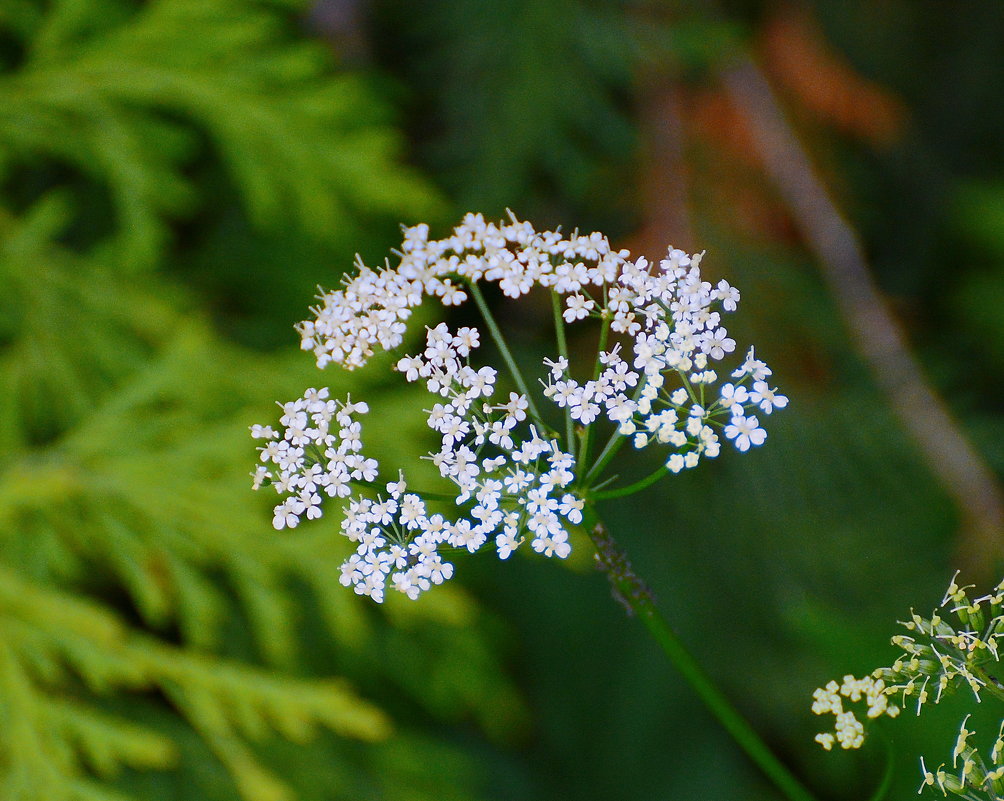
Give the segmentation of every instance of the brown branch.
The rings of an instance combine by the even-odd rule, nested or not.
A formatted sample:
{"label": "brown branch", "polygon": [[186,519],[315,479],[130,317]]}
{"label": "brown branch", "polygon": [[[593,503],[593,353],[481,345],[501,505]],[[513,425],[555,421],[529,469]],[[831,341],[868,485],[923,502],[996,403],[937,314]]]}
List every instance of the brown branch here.
{"label": "brown branch", "polygon": [[639,111],[644,169],[639,177],[641,206],[644,214],[640,227],[626,246],[634,253],[642,253],[656,260],[663,257],[668,243],[690,252],[695,246],[688,207],[688,179],[684,149],[683,117],[681,91],[677,83],[662,76],[648,74],[638,80]]}
{"label": "brown branch", "polygon": [[957,557],[972,578],[987,578],[1004,554],[1004,497],[996,478],[965,437],[942,400],[928,382],[870,274],[861,243],[853,229],[841,215],[788,123],[762,71],[747,57],[722,74],[723,80],[734,104],[745,114],[766,170],[787,203],[802,236],[818,258],[826,282],[835,299],[856,344],[902,424],[924,456],[932,472],[961,510],[962,522]]}

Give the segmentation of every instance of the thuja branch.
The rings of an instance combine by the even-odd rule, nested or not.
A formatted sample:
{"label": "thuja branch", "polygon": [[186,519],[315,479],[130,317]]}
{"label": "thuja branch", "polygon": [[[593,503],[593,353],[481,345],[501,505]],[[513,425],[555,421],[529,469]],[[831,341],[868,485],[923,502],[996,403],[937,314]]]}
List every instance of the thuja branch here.
{"label": "thuja branch", "polygon": [[583,514],[583,525],[596,550],[596,559],[611,583],[616,599],[643,623],[651,636],[709,710],[749,757],[790,801],[816,801],[815,796],[805,788],[780,760],[773,754],[756,732],[719,689],[690,653],[656,606],[651,591],[634,571],[630,563],[592,507],[587,505]]}

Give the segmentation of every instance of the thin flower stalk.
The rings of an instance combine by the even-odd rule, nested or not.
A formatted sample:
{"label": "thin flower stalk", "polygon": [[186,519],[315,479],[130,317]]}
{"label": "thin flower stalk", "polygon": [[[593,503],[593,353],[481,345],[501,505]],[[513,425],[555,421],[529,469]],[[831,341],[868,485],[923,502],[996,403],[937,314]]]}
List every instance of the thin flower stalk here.
{"label": "thin flower stalk", "polygon": [[584,511],[583,526],[596,548],[597,561],[613,586],[617,597],[644,625],[654,640],[713,715],[749,757],[790,801],[815,801],[815,798],[770,750],[751,726],[718,688],[685,646],[671,626],[655,605],[652,595],[645,584],[635,573],[626,557],[614,541],[591,505],[587,505]]}

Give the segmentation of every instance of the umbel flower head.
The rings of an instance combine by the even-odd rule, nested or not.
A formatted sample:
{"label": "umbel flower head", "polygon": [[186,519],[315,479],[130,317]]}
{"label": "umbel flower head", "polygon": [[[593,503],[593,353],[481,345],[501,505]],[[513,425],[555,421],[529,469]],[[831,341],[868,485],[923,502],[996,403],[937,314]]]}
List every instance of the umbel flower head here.
{"label": "umbel flower head", "polygon": [[[410,491],[400,468],[390,481],[380,479],[379,464],[363,455],[359,416],[368,412],[367,404],[331,400],[326,389],[308,390],[304,397],[282,406],[281,431],[255,425],[252,435],[266,440],[253,486],[272,485],[281,497],[274,516],[275,528],[294,527],[304,518],[320,517],[322,495],[347,499],[341,530],[357,547],[343,566],[342,582],[380,602],[388,585],[412,598],[453,575],[453,566],[443,558],[459,548],[474,552],[490,541],[504,560],[526,540],[537,553],[564,558],[570,551],[567,526],[581,523],[583,506],[611,481],[603,472],[623,442],[662,450],[662,467],[638,488],[662,474],[694,467],[702,457],[717,457],[724,437],[742,452],[765,442],[760,418],[786,406],[788,400],[767,382],[771,371],[752,350],[720,380],[719,364],[737,350],[721,318],[736,309],[740,293],[724,280],[714,285],[701,277],[700,258],[672,248],[658,265],[613,248],[602,234],[564,236],[559,230],[538,232],[527,222],[490,223],[470,213],[448,238],[430,241],[427,224],[405,229],[397,266],[372,269],[361,263],[340,289],[322,295],[312,318],[298,325],[303,349],[312,351],[320,368],[335,364],[350,370],[361,368],[376,351],[402,347],[411,313],[429,296],[450,307],[474,298],[505,364],[514,389],[498,390],[499,371],[475,361],[482,333],[473,326],[450,330],[444,322],[427,330],[423,351],[397,359],[396,368],[408,382],[423,382],[431,397],[426,422],[440,437],[440,448],[429,457],[453,487],[452,497],[461,513],[453,519],[428,510],[426,493]],[[480,292],[484,283],[494,283],[512,300],[539,289],[553,294],[557,351],[537,368],[538,398],[532,392]],[[566,326],[591,323],[599,329],[599,344],[590,364],[572,366],[566,344]],[[551,402],[566,424],[559,434],[538,410],[537,400]],[[607,443],[594,454],[593,428],[607,428]]]}

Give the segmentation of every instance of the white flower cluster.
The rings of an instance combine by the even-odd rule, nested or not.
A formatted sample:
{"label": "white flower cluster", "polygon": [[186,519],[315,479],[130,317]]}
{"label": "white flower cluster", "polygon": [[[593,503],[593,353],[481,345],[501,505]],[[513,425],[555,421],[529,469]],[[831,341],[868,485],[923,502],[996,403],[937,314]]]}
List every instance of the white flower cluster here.
{"label": "white flower cluster", "polygon": [[[475,370],[469,363],[470,353],[480,345],[477,329],[462,328],[454,335],[442,324],[427,331],[427,346],[420,356],[405,356],[396,365],[409,381],[424,379],[429,391],[445,400],[428,411],[428,425],[441,435],[441,449],[431,457],[441,474],[459,487],[458,503],[475,500],[470,521],[461,521],[456,545],[475,552],[493,533],[499,557],[505,560],[522,542],[521,532],[525,529],[532,533],[531,548],[547,556],[566,557],[571,550],[562,518],[575,524],[581,522],[583,501],[562,490],[573,481],[573,457],[561,451],[556,442],[542,437],[534,425],[525,425],[526,431],[517,433],[517,429],[527,418],[528,401],[525,396],[510,392],[507,402],[493,405],[487,401],[495,392],[496,371],[489,366]],[[494,456],[483,456],[484,449],[491,448]]]}
{"label": "white flower cluster", "polygon": [[[428,410],[428,425],[441,435],[441,449],[431,457],[442,475],[458,485],[457,505],[474,501],[468,516],[451,523],[438,513],[430,515],[420,495],[406,493],[404,478],[387,485],[388,498],[351,500],[342,524],[342,532],[357,545],[356,552],[342,565],[341,583],[381,603],[388,580],[393,588],[412,598],[453,576],[453,565],[442,560],[441,548],[465,549],[473,554],[493,536],[499,557],[505,559],[523,542],[522,531],[530,531],[534,550],[547,556],[567,557],[570,547],[562,519],[580,523],[583,502],[561,490],[573,480],[572,458],[558,449],[556,444],[540,437],[532,425],[526,436],[518,436],[516,429],[527,418],[527,398],[512,392],[505,404],[493,405],[487,401],[494,393],[497,374],[493,367],[472,368],[468,356],[479,346],[479,331],[463,327],[454,334],[442,323],[427,332],[427,345],[422,355],[402,357],[396,365],[409,381],[424,380],[430,392],[443,399]],[[496,456],[483,456],[482,451],[491,445]]]}
{"label": "white flower cluster", "polygon": [[253,438],[268,440],[267,444],[259,448],[261,464],[252,475],[254,490],[270,483],[284,499],[275,507],[273,524],[276,529],[294,528],[303,516],[313,520],[321,516],[321,491],[331,497],[346,497],[351,493],[350,481],[372,481],[377,475],[377,461],[361,456],[360,423],[352,418],[353,414],[365,414],[368,410],[367,404],[329,400],[329,389],[307,389],[302,398],[281,405],[283,412],[280,422],[285,428],[281,436],[269,426],[254,425],[251,429]]}
{"label": "white flower cluster", "polygon": [[347,280],[343,289],[322,295],[323,305],[314,309],[315,319],[300,323],[301,347],[314,352],[319,368],[333,361],[349,369],[362,367],[377,347],[389,350],[401,344],[407,318],[426,296],[438,297],[446,306],[464,303],[468,294],[452,280],[456,278],[476,282],[482,280],[497,281],[507,296],[518,298],[555,270],[551,260],[556,259],[600,258],[601,251],[608,262],[607,272],[613,275],[623,258],[610,253],[608,243],[596,234],[567,241],[555,232],[536,233],[528,223],[515,221],[501,227],[486,223],[481,215],[468,214],[448,239],[429,241],[426,223],[405,230],[399,267],[373,270],[360,263],[358,274]]}
{"label": "white flower cluster", "polygon": [[[599,354],[602,369],[595,380],[580,384],[568,377],[566,361],[550,362],[551,382],[544,391],[560,406],[568,408],[573,419],[587,425],[602,411],[638,449],[655,442],[675,449],[665,463],[673,473],[696,465],[701,455],[714,458],[720,451],[719,437],[711,424],[725,409],[731,413],[731,421],[723,430],[741,452],[764,442],[766,435],[755,416],[745,416],[745,410],[757,405],[767,414],[787,404],[787,398],[769,387],[764,380],[772,371],[762,362],[755,359],[751,349],[744,364],[731,374],[739,384],[724,383],[717,399],[709,397],[708,387],[719,379],[711,364],[735,350],[736,343],[721,324],[721,313],[735,311],[740,294],[723,279],[716,287],[702,280],[699,268],[700,255],[690,256],[679,250],[671,250],[655,269],[646,260],[624,261],[611,282],[602,285],[603,297],[594,297],[589,287],[604,276],[585,269],[586,282],[556,285],[557,290],[569,289],[564,316],[566,321],[588,315],[609,319],[612,331],[629,336],[634,357],[630,368],[617,347]],[[667,387],[667,375],[683,386]],[[752,392],[742,385],[752,379]]]}
{"label": "white flower cluster", "polygon": [[[341,583],[382,603],[387,584],[411,598],[453,576],[453,565],[442,559],[442,548],[465,549],[473,554],[492,537],[499,557],[505,559],[524,542],[523,531],[530,532],[532,549],[546,556],[566,557],[571,550],[564,522],[581,523],[584,501],[563,490],[573,481],[573,458],[529,424],[518,430],[527,418],[528,399],[513,392],[505,403],[492,405],[497,373],[492,367],[471,368],[468,356],[480,345],[477,329],[463,327],[454,335],[443,323],[427,333],[427,346],[421,356],[404,356],[396,365],[409,381],[425,380],[428,390],[441,399],[428,412],[428,424],[441,435],[441,449],[430,456],[442,475],[458,485],[457,505],[472,502],[468,516],[451,522],[439,514],[429,514],[424,499],[407,491],[404,478],[386,485],[387,498],[350,497],[341,525],[342,532],[357,548],[341,567]],[[372,484],[377,475],[377,461],[361,456],[361,428],[351,415],[368,411],[367,404],[331,401],[327,389],[308,390],[302,398],[282,406],[283,435],[266,426],[252,426],[252,436],[269,441],[260,450],[262,464],[253,475],[255,490],[270,482],[285,499],[275,508],[275,528],[295,527],[303,515],[310,519],[321,517],[320,492],[343,498],[351,496],[350,481]],[[496,455],[483,455],[488,448]]]}
{"label": "white flower cluster", "polygon": [[453,575],[453,564],[443,561],[437,549],[444,543],[461,548],[464,537],[464,526],[451,524],[438,514],[429,515],[424,502],[418,495],[405,492],[406,486],[402,476],[399,481],[387,484],[388,497],[353,499],[347,507],[341,526],[342,533],[358,545],[356,551],[341,567],[340,583],[344,586],[352,586],[357,594],[369,596],[378,603],[383,601],[386,582],[389,576],[393,587],[413,600],[434,584],[440,584]]}
{"label": "white flower cluster", "polygon": [[[448,239],[429,240],[426,224],[406,229],[399,267],[373,270],[360,265],[360,272],[340,290],[324,295],[313,320],[300,323],[301,347],[313,351],[321,368],[332,361],[353,369],[364,364],[377,346],[387,349],[400,345],[410,311],[428,294],[451,306],[467,299],[462,282],[495,281],[507,296],[517,298],[539,285],[563,296],[563,318],[569,323],[593,316],[607,321],[613,334],[627,339],[632,355],[622,357],[619,344],[599,355],[603,369],[594,379],[581,384],[570,378],[566,359],[545,362],[552,372],[544,393],[584,426],[603,414],[639,447],[654,443],[674,448],[666,464],[673,472],[696,465],[701,455],[714,457],[720,450],[717,417],[730,412],[723,434],[742,452],[763,443],[767,435],[756,417],[745,413],[755,406],[767,414],[786,405],[788,400],[764,381],[772,371],[750,351],[744,364],[731,374],[739,382],[723,384],[716,399],[708,390],[719,378],[711,364],[735,350],[736,344],[720,321],[723,313],[735,311],[740,294],[724,280],[714,286],[700,277],[700,258],[674,249],[655,267],[643,258],[632,260],[627,250],[614,251],[605,237],[597,233],[565,237],[554,231],[536,232],[530,224],[513,219],[507,224],[486,223],[481,215],[468,214]],[[666,386],[669,375],[679,388]]]}
{"label": "white flower cluster", "polygon": [[835,716],[835,731],[817,734],[814,740],[820,743],[825,750],[831,750],[835,740],[845,749],[859,748],[864,740],[864,726],[857,718],[853,711],[844,709],[843,702],[845,698],[852,702],[859,702],[863,697],[867,707],[867,718],[872,719],[884,715],[895,718],[899,713],[899,708],[888,703],[888,691],[881,679],[877,680],[869,676],[858,679],[851,675],[846,675],[841,685],[834,681],[830,681],[825,688],[817,688],[813,694],[814,702],[812,706],[813,713],[820,715],[831,713]]}
{"label": "white flower cluster", "polygon": [[429,241],[426,223],[406,229],[398,267],[374,270],[360,264],[358,274],[347,280],[343,289],[323,294],[321,307],[314,308],[315,319],[300,323],[301,347],[314,352],[319,368],[333,361],[351,369],[364,365],[376,347],[391,349],[401,344],[406,322],[411,312],[427,296],[438,297],[446,306],[465,302],[468,294],[453,280],[497,282],[506,296],[518,299],[538,284],[569,296],[570,308],[589,303],[579,292],[589,285],[598,288],[614,283],[631,256],[627,250],[614,251],[600,233],[566,238],[556,231],[536,232],[530,224],[513,218],[509,224],[486,223],[481,214],[468,214],[449,238]]}
{"label": "white flower cluster", "polygon": [[[605,236],[539,232],[517,219],[496,225],[470,213],[447,239],[430,240],[426,224],[406,229],[398,266],[373,270],[360,263],[341,289],[323,295],[314,319],[299,324],[302,348],[313,351],[319,368],[335,362],[351,370],[363,366],[376,350],[398,348],[413,310],[429,295],[448,305],[462,304],[477,282],[494,282],[510,298],[519,298],[538,285],[557,293],[563,325],[593,317],[601,320],[603,346],[587,382],[574,380],[567,358],[545,359],[544,394],[566,412],[570,440],[573,421],[585,429],[603,416],[638,448],[654,443],[670,448],[665,465],[675,472],[719,453],[722,432],[741,452],[763,443],[766,436],[751,408],[769,414],[788,400],[765,382],[772,371],[750,351],[744,363],[732,373],[733,382],[712,390],[719,377],[713,365],[737,348],[721,321],[722,314],[735,310],[740,294],[724,280],[713,286],[700,278],[699,258],[674,249],[657,265],[612,249]],[[342,583],[380,602],[388,584],[411,598],[451,577],[454,567],[441,557],[447,548],[476,551],[491,539],[504,560],[526,539],[537,553],[564,558],[571,551],[565,524],[580,524],[585,501],[569,489],[575,479],[573,456],[563,451],[526,396],[512,391],[505,402],[494,401],[497,373],[491,366],[473,367],[469,359],[481,340],[476,328],[461,328],[453,333],[443,323],[429,330],[422,354],[400,358],[395,366],[410,383],[421,380],[436,398],[426,420],[442,441],[431,458],[441,475],[457,485],[456,502],[467,510],[455,523],[429,512],[420,494],[407,492],[403,475],[375,499],[351,494],[349,482],[373,489],[378,463],[361,455],[360,426],[351,415],[368,411],[365,404],[331,401],[326,390],[309,390],[303,398],[283,406],[282,434],[262,426],[253,426],[254,437],[267,439],[253,485],[272,484],[284,499],[275,509],[275,528],[295,527],[302,517],[319,518],[321,493],[349,500],[342,530],[357,548],[342,568]],[[582,450],[587,455],[589,437],[581,436]],[[604,449],[608,460],[617,448]]]}

